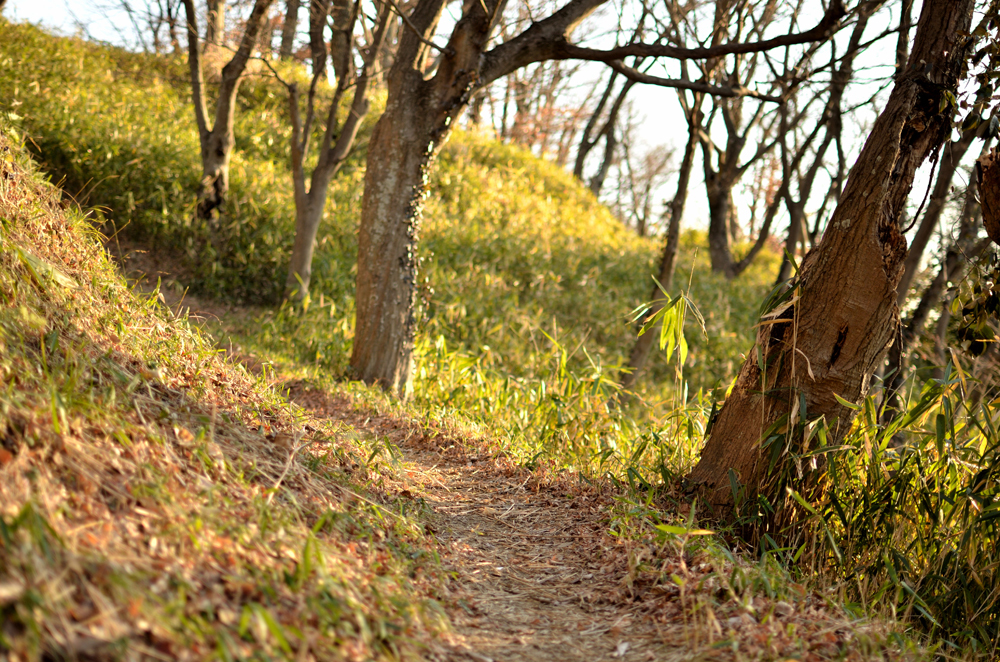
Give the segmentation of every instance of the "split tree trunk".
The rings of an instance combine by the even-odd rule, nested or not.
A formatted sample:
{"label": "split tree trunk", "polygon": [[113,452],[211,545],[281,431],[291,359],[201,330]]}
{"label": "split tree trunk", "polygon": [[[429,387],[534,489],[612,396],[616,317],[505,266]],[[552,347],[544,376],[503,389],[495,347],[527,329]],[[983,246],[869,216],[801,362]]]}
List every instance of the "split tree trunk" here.
{"label": "split tree trunk", "polygon": [[[795,297],[760,326],[756,343],[718,417],[701,458],[689,478],[723,517],[731,514],[735,501],[728,472],[733,471],[750,499],[760,494],[775,504],[784,498],[785,486],[808,492],[822,474],[823,466],[801,467],[802,475],[793,477],[787,454],[780,456],[773,472],[761,446],[761,433],[784,417],[788,431],[802,430],[796,422],[825,417],[835,441],[847,431],[854,412],[837,401],[858,402],[868,393],[871,379],[895,336],[899,322],[895,295],[908,249],[897,224],[919,164],[942,145],[951,128],[951,111],[940,112],[945,91],[955,92],[967,53],[965,42],[970,26],[974,0],[926,0],[919,21],[910,64],[903,70],[854,167],[822,241],[804,260],[802,273],[794,284]],[[776,443],[794,453],[803,451],[798,437],[790,435]],[[798,408],[800,397],[805,401],[805,412]]]}

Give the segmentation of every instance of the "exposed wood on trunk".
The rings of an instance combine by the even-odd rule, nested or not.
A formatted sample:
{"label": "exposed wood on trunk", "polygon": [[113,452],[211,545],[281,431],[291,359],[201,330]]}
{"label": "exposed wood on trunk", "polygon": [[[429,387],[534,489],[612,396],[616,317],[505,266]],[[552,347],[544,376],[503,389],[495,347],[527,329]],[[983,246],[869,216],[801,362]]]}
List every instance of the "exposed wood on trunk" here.
{"label": "exposed wood on trunk", "polygon": [[[792,299],[762,321],[756,343],[718,417],[699,462],[689,478],[721,515],[729,514],[735,504],[729,474],[732,470],[750,498],[761,494],[777,505],[784,499],[786,486],[808,493],[822,476],[823,464],[794,466],[783,451],[802,452],[800,422],[825,417],[835,443],[846,431],[855,412],[838,401],[859,402],[868,392],[871,380],[896,335],[899,321],[895,295],[907,250],[897,225],[919,165],[943,144],[951,128],[951,116],[941,112],[944,92],[955,92],[967,53],[965,37],[970,27],[974,0],[926,0],[921,12],[910,62],[899,77],[853,168],[837,208],[820,244],[805,258],[800,277],[793,284]],[[771,426],[786,426],[790,433],[763,453],[761,434]],[[773,470],[768,467],[773,450],[777,462]]]}

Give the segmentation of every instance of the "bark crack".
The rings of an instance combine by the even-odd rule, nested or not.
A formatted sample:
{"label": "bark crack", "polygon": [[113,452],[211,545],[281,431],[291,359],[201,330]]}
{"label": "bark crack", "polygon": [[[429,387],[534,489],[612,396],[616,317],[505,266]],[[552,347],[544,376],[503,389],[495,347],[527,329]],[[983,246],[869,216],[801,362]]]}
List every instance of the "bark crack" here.
{"label": "bark crack", "polygon": [[844,324],[839,331],[837,339],[833,347],[828,365],[832,368],[839,357],[845,343],[849,328],[848,324]]}

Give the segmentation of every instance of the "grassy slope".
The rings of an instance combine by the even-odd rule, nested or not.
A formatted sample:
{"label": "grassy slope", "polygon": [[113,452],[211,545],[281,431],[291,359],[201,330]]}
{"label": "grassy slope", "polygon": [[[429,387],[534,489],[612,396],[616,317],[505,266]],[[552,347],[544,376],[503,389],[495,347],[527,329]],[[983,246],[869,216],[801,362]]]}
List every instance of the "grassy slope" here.
{"label": "grassy slope", "polygon": [[[383,496],[392,472],[367,462],[369,448],[305,417],[240,367],[224,362],[210,342],[151,298],[135,295],[122,281],[84,217],[59,203],[59,191],[42,180],[7,129],[0,129],[0,436],[0,646],[30,659],[42,655],[58,658],[152,655],[183,659],[247,657],[267,653],[290,657],[303,652],[307,640],[317,658],[371,659],[390,654],[415,655],[421,638],[438,624],[438,610],[426,596],[433,589],[435,566],[409,560],[425,545],[419,525]],[[307,459],[290,459],[290,446],[312,441]]]}
{"label": "grassy slope", "polygon": [[[110,219],[107,229],[158,248],[182,253],[189,265],[193,290],[243,302],[275,302],[280,294],[292,238],[294,216],[287,164],[287,124],[283,89],[261,71],[249,77],[241,87],[231,194],[224,223],[215,236],[192,221],[193,196],[198,176],[197,143],[182,59],[154,58],[50,35],[30,26],[0,21],[0,109],[16,112],[42,164],[77,199]],[[422,237],[425,281],[421,294],[426,306],[422,336],[432,343],[440,336],[450,349],[476,356],[488,344],[506,372],[521,376],[536,373],[548,352],[533,356],[535,347],[551,348],[542,331],[571,349],[581,345],[609,366],[625,357],[634,333],[624,318],[648,296],[659,242],[633,236],[564,171],[517,148],[458,131],[445,146],[432,178]],[[313,299],[323,298],[334,324],[280,324],[273,333],[299,359],[342,373],[352,333],[356,227],[360,205],[363,151],[377,108],[361,130],[360,149],[333,183],[327,216],[320,230],[313,276]],[[708,338],[692,333],[693,352],[688,374],[694,388],[728,382],[735,368],[733,359],[750,344],[746,332],[755,304],[767,289],[775,264],[767,255],[745,277],[732,284],[710,274],[701,236],[690,234],[684,242],[676,291],[685,286],[693,267],[692,295],[708,318]],[[670,372],[657,357],[645,386],[653,397]],[[579,351],[570,360],[571,366],[585,370],[589,363]],[[293,67],[284,76],[302,75]]]}
{"label": "grassy slope", "polygon": [[[541,463],[638,487],[623,502],[617,535],[642,537],[666,517],[643,482],[667,482],[691,466],[703,437],[710,397],[695,390],[727,382],[749,342],[746,331],[773,271],[773,258],[765,258],[749,274],[729,285],[709,275],[700,236],[687,235],[679,273],[707,318],[708,338],[691,333],[690,398],[682,398],[661,358],[641,388],[646,402],[624,411],[606,405],[614,391],[609,381],[631,338],[623,316],[645,297],[657,246],[623,232],[566,174],[516,149],[458,132],[445,148],[433,182],[423,236],[424,275],[416,408],[433,419],[462,420],[488,433],[503,450],[531,468]],[[241,300],[274,300],[292,236],[281,95],[265,77],[251,77],[243,87],[239,153],[234,165],[234,191],[217,251],[205,229],[189,223],[197,163],[181,62],[124,53],[0,22],[0,109],[17,112],[49,169],[141,239],[186,253],[201,290]],[[838,474],[811,525],[802,527],[806,565],[845,582],[845,599],[906,615],[960,647],[994,652],[1000,611],[997,504],[1000,469],[996,404],[964,412],[965,381],[954,379],[930,390],[919,409],[897,422],[911,442],[904,452],[886,447],[893,431],[879,425],[872,400],[843,448],[826,456]],[[352,336],[354,238],[360,194],[360,160],[335,182],[335,201],[321,230],[312,307],[269,309],[234,329],[240,340],[255,352],[323,382],[342,373]]]}

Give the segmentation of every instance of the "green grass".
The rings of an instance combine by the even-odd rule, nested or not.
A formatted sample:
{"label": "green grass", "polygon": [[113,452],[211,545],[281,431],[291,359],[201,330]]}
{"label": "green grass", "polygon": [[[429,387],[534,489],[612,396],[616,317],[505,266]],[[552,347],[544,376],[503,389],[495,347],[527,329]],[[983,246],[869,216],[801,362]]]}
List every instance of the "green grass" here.
{"label": "green grass", "polygon": [[[138,296],[123,282],[88,220],[73,207],[62,208],[59,190],[44,181],[8,128],[0,127],[0,470],[0,650],[23,659],[117,658],[144,655],[206,659],[300,659],[308,648],[317,658],[416,658],[429,634],[444,626],[443,613],[429,595],[436,590],[438,569],[417,513],[387,495],[395,471],[377,459],[378,440],[360,438],[346,429],[314,422],[310,433],[305,415],[241,367],[224,361],[209,339],[160,305],[156,296]],[[294,458],[282,440],[311,445]]]}
{"label": "green grass", "polygon": [[[697,459],[713,403],[721,399],[752,342],[752,324],[777,268],[777,257],[766,250],[749,271],[731,284],[711,274],[701,232],[684,234],[674,292],[685,290],[705,318],[705,333],[688,322],[689,353],[681,380],[662,355],[653,360],[634,397],[619,407],[614,381],[636,333],[626,316],[649,295],[659,244],[630,234],[563,171],[520,150],[475,134],[456,132],[444,147],[432,178],[422,232],[415,396],[407,411],[425,420],[446,421],[487,437],[494,447],[529,467],[564,472],[618,491],[622,503],[609,525],[622,538],[658,546],[677,542],[661,526],[677,526],[675,509],[685,501],[671,490]],[[118,228],[150,246],[186,255],[199,291],[234,301],[271,304],[252,316],[209,327],[285,371],[329,386],[344,374],[353,336],[355,237],[360,205],[363,149],[338,178],[319,237],[309,306],[277,305],[290,244],[292,220],[283,95],[271,79],[255,74],[243,84],[231,199],[226,210],[224,253],[215,253],[204,229],[191,222],[197,174],[197,151],[182,62],[127,53],[0,22],[0,110],[14,113],[46,171]],[[765,545],[758,574],[740,579],[724,561],[714,571],[738,598],[788,599],[792,585],[828,586],[831,598],[860,613],[898,617],[948,655],[995,656],[998,629],[996,404],[972,405],[966,380],[918,383],[907,415],[880,424],[869,402],[842,448],[818,447],[829,459],[831,481],[823,499],[811,505],[789,549]],[[39,353],[49,332],[27,307],[12,306],[4,323],[33,331]],[[168,364],[178,347],[163,337],[142,356],[148,372]],[[656,555],[636,564],[662,585],[677,584],[670,573],[654,572]],[[904,448],[889,448],[888,439],[903,430],[910,441]],[[723,544],[713,537],[704,553],[724,559]],[[129,376],[113,396],[120,407],[133,378]],[[204,436],[213,428],[204,422],[189,425]],[[60,401],[52,395],[44,406],[58,414]],[[18,524],[22,532],[32,528],[30,512]],[[143,488],[160,494],[164,478]]]}

